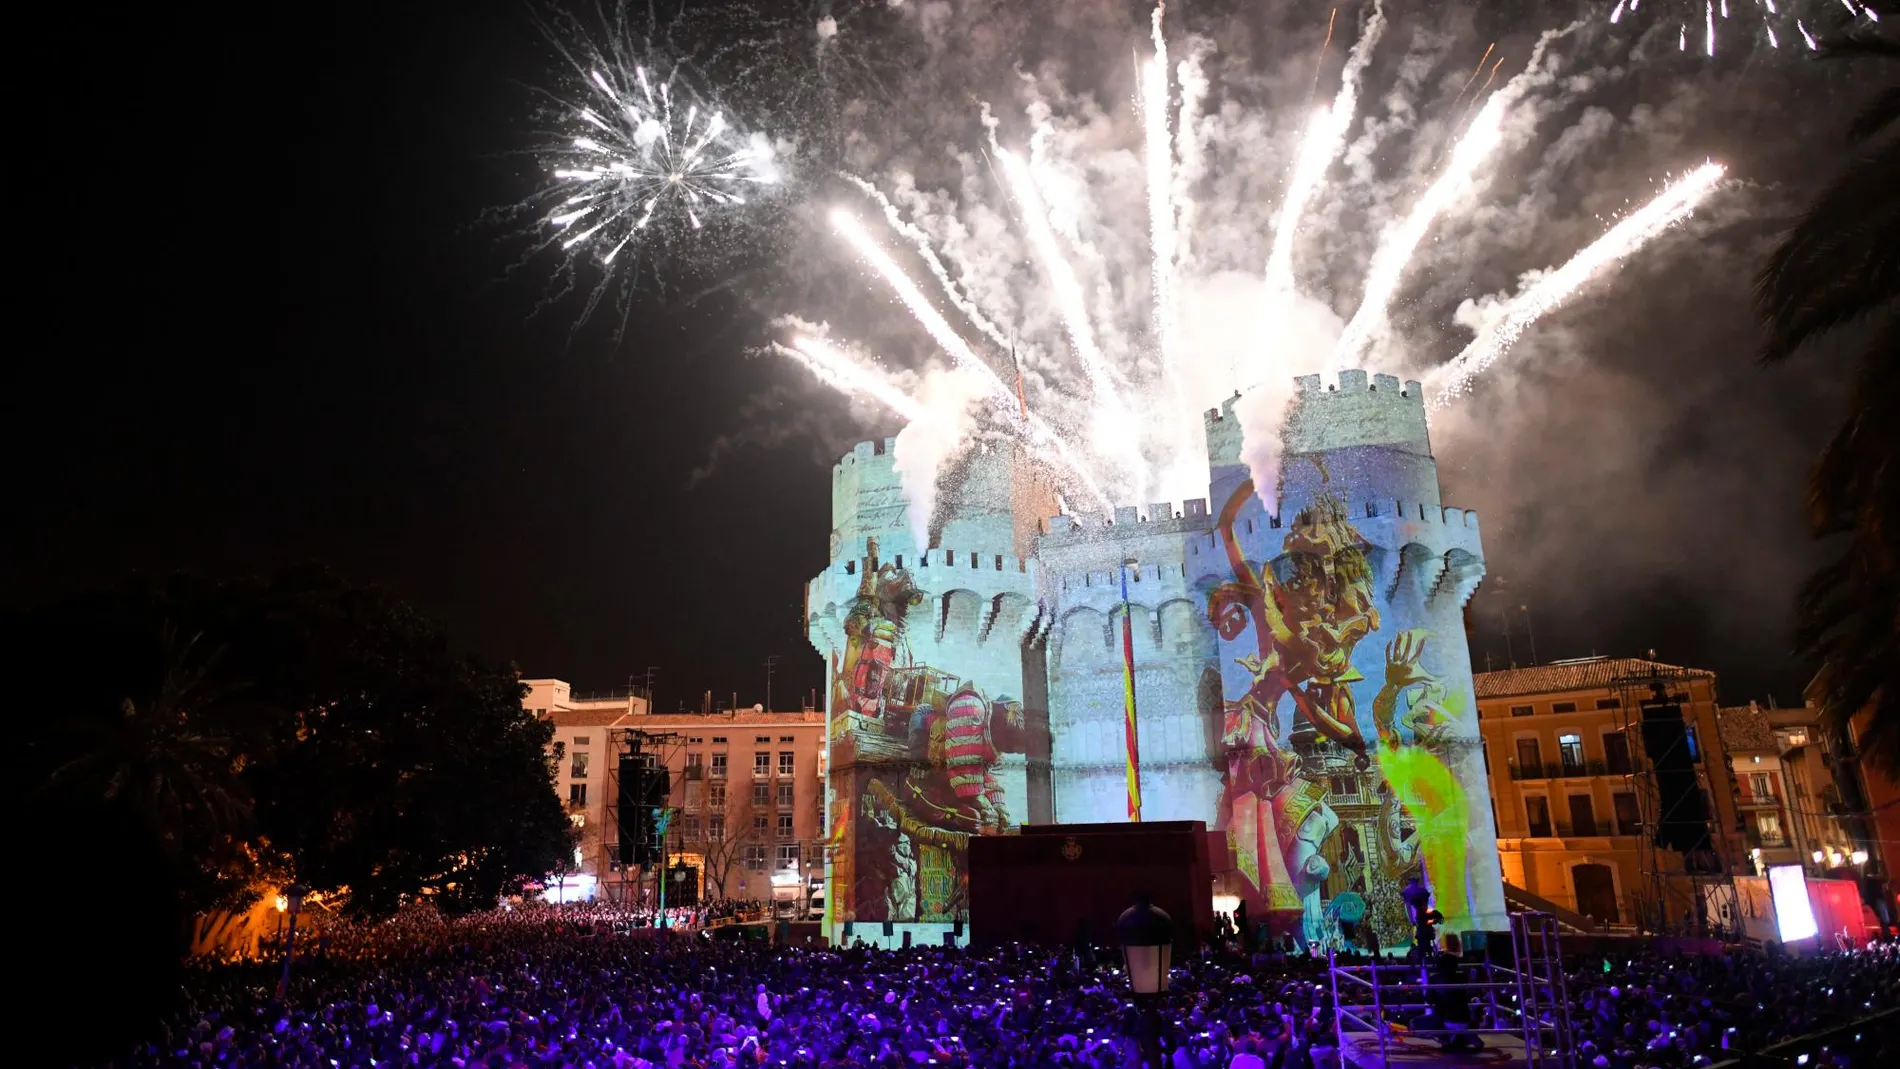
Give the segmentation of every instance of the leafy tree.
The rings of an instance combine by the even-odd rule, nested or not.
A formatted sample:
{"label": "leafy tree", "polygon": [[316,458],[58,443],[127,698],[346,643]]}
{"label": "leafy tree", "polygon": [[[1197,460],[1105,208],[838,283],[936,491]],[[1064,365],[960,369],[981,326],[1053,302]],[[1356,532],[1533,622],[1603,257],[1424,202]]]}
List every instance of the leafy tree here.
{"label": "leafy tree", "polygon": [[[1900,395],[1900,321],[1894,305],[1900,292],[1900,85],[1889,87],[1851,124],[1849,135],[1856,156],[1814,202],[1772,255],[1757,281],[1757,305],[1769,331],[1762,360],[1782,362],[1816,339],[1851,325],[1867,325],[1870,333],[1854,364],[1846,419],[1822,452],[1806,490],[1806,508],[1813,535],[1843,541],[1842,554],[1806,580],[1797,602],[1796,648],[1819,662],[1816,684],[1825,724],[1843,737],[1850,719],[1871,706],[1872,717],[1861,738],[1868,761],[1900,775],[1900,420],[1893,415],[1893,398]],[[1876,30],[1847,38],[1827,49],[1830,56],[1900,57],[1900,44]]]}

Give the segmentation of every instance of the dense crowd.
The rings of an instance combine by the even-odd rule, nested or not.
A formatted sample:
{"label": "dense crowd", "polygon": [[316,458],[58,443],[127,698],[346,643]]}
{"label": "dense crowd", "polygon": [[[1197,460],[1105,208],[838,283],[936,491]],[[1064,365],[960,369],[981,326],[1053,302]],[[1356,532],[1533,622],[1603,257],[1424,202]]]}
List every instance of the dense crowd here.
{"label": "dense crowd", "polygon": [[[1137,1010],[1114,960],[1069,950],[916,948],[902,951],[791,948],[647,932],[633,937],[600,928],[605,906],[503,909],[451,922],[419,910],[373,925],[340,925],[296,964],[288,999],[275,1000],[275,965],[205,965],[189,976],[186,1010],[153,1042],[113,1064],[120,1069],[274,1066],[344,1069],[402,1066],[462,1069],[668,1069],[749,1066],[1125,1067],[1159,1059],[1158,1069],[1320,1069],[1333,1064],[1333,1017],[1324,961],[1297,955],[1213,950],[1176,966],[1173,991],[1147,1016]],[[1572,962],[1570,990],[1581,1065],[1604,1069],[1683,1069],[1900,1004],[1900,952],[1887,948],[1799,959],[1753,952]],[[1890,1027],[1837,1052],[1842,1069],[1900,1064]]]}

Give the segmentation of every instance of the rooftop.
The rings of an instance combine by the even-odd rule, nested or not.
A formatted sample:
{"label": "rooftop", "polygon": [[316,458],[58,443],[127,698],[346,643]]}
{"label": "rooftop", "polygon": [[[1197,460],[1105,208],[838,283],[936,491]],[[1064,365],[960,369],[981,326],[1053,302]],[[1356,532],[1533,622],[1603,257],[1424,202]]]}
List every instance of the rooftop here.
{"label": "rooftop", "polygon": [[1655,674],[1667,679],[1716,678],[1709,670],[1689,668],[1638,658],[1588,657],[1557,661],[1548,664],[1473,674],[1476,696],[1480,699],[1598,689],[1615,689]]}
{"label": "rooftop", "polygon": [[1772,725],[1768,718],[1758,706],[1752,705],[1722,708],[1716,713],[1719,732],[1726,748],[1732,752],[1775,752],[1778,748]]}

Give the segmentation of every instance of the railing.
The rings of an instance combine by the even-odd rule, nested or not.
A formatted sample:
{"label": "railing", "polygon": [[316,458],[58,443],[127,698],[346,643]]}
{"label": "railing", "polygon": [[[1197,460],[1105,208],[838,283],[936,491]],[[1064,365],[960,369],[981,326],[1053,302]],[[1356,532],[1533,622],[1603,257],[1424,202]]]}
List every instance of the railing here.
{"label": "railing", "polygon": [[1757,792],[1746,788],[1739,791],[1737,797],[1739,806],[1747,808],[1778,808],[1782,801],[1776,792],[1772,789],[1766,792]]}
{"label": "railing", "polygon": [[1604,760],[1587,760],[1579,763],[1559,762],[1521,763],[1513,759],[1508,762],[1510,778],[1514,781],[1541,779],[1581,778],[1610,775],[1612,771]]}

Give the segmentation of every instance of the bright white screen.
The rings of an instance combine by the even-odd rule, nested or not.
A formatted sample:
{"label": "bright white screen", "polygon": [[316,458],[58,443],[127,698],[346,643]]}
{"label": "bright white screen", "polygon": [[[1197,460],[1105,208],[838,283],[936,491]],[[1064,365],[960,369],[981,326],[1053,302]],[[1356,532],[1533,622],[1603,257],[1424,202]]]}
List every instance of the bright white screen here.
{"label": "bright white screen", "polygon": [[1775,910],[1779,937],[1785,943],[1809,938],[1818,934],[1818,928],[1807,892],[1805,875],[1801,867],[1796,865],[1772,866],[1768,873]]}

